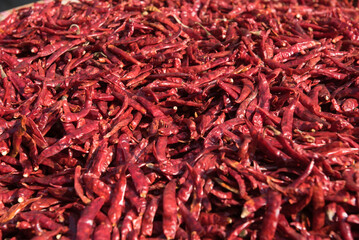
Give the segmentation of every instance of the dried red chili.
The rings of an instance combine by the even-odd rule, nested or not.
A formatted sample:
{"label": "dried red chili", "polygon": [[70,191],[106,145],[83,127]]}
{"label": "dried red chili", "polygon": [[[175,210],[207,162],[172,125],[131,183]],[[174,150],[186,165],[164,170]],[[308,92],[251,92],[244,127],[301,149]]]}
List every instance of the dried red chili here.
{"label": "dried red chili", "polygon": [[177,212],[176,191],[176,182],[177,181],[173,180],[167,184],[164,190],[163,195],[163,229],[165,236],[169,239],[174,239],[176,234],[177,228]]}
{"label": "dried red chili", "polygon": [[79,220],[78,219],[77,228],[78,230],[76,235],[76,239],[88,239],[91,235],[94,229],[94,220],[98,212],[99,212],[105,201],[104,198],[100,197],[92,201],[83,211]]}
{"label": "dried red chili", "polygon": [[11,12],[0,24],[0,162],[1,233],[4,238],[31,239],[89,237],[96,239],[119,238],[214,238],[289,238],[298,239],[324,237],[351,239],[359,235],[355,227],[358,208],[359,174],[357,170],[359,150],[358,71],[359,11],[348,1],[254,1],[173,1],[143,0],[125,1],[82,0],[66,2],[56,1],[37,3]]}

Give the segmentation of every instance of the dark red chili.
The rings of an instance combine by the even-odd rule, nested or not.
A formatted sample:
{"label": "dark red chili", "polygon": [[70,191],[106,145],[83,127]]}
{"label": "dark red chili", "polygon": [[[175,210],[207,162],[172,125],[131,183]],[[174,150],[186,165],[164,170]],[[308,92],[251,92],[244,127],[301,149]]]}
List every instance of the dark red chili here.
{"label": "dark red chili", "polygon": [[178,238],[189,239],[255,239],[259,238],[298,239],[327,238],[358,239],[357,221],[359,190],[358,160],[359,156],[359,76],[359,31],[357,1],[301,1],[197,0],[191,1],[155,0],[93,1],[43,1],[0,14],[0,70],[0,235],[6,239],[87,238],[100,239]]}
{"label": "dark red chili", "polygon": [[262,239],[273,239],[277,228],[281,206],[281,194],[275,191],[270,189],[267,194],[267,206],[265,214],[263,220],[263,224],[260,233],[259,238]]}
{"label": "dark red chili", "polygon": [[166,186],[163,193],[163,230],[166,237],[166,238],[170,239],[174,239],[176,234],[177,228],[177,211],[176,190],[176,181],[172,179]]}
{"label": "dark red chili", "polygon": [[99,197],[94,200],[82,211],[80,219],[78,220],[77,227],[78,230],[76,235],[76,239],[88,239],[91,235],[94,230],[94,220],[97,214],[100,210],[105,202],[104,198],[100,197]]}
{"label": "dark red chili", "polygon": [[125,203],[124,198],[127,185],[126,173],[126,169],[127,168],[124,167],[120,168],[120,176],[116,183],[115,187],[112,194],[110,207],[108,211],[108,216],[112,224],[112,225],[116,225],[118,221],[121,217],[123,211],[125,207]]}

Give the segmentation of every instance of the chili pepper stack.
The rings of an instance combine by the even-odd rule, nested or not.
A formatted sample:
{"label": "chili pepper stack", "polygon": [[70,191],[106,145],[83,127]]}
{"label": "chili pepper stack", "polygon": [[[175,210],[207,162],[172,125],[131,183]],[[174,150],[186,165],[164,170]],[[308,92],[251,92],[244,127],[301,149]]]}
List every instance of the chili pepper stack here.
{"label": "chili pepper stack", "polygon": [[264,1],[230,0],[128,0],[120,1],[82,0],[74,2],[56,0],[15,10],[0,22],[0,234],[3,239],[299,239],[359,239],[359,227],[359,11],[350,1],[304,0]]}

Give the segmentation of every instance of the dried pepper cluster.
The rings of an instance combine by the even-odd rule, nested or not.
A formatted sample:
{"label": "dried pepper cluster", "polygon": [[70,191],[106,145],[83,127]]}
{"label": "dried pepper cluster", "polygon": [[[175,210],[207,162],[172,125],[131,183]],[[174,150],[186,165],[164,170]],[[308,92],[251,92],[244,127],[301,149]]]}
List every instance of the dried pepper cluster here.
{"label": "dried pepper cluster", "polygon": [[149,238],[186,239],[359,239],[359,109],[359,10],[346,1],[320,0],[249,1],[203,0],[146,0],[110,1],[82,0],[65,4],[60,1],[41,3],[15,11],[0,23],[0,162],[0,232],[3,238],[20,239],[145,239]]}

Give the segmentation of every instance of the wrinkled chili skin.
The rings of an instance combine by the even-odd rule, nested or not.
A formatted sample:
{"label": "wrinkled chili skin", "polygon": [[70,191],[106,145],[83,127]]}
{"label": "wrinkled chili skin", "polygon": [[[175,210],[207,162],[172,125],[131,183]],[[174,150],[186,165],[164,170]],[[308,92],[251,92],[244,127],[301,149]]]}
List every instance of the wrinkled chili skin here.
{"label": "wrinkled chili skin", "polygon": [[94,229],[94,220],[98,212],[99,212],[105,201],[104,198],[100,197],[91,202],[83,211],[79,220],[77,224],[77,228],[78,230],[76,235],[76,239],[88,239],[93,231]]}
{"label": "wrinkled chili skin", "polygon": [[159,202],[160,199],[157,197],[152,197],[151,195],[150,201],[143,216],[143,219],[141,227],[141,234],[143,234],[145,236],[151,236],[153,231],[153,223],[157,210],[158,210]]}
{"label": "wrinkled chili skin", "polygon": [[169,239],[174,239],[175,237],[177,226],[177,212],[176,191],[176,182],[177,181],[173,180],[167,184],[164,190],[163,197],[163,229],[165,236]]}
{"label": "wrinkled chili skin", "polygon": [[277,192],[270,190],[267,194],[267,207],[263,220],[263,227],[260,233],[259,238],[262,239],[273,239],[275,234],[278,223],[279,215],[281,207],[281,194]]}
{"label": "wrinkled chili skin", "polygon": [[324,208],[325,204],[324,193],[322,189],[322,186],[319,180],[317,180],[313,189],[313,195],[312,199],[313,207],[313,226],[312,226],[314,230],[317,230],[323,227],[324,226],[325,218]]}
{"label": "wrinkled chili skin", "polygon": [[172,0],[58,1],[40,2],[9,12],[0,25],[0,235],[5,239],[110,239],[175,239],[310,239],[321,238],[354,239],[358,237],[359,157],[359,89],[359,57],[359,13],[357,1],[248,1]]}
{"label": "wrinkled chili skin", "polygon": [[121,168],[120,171],[120,176],[116,183],[114,190],[111,197],[111,205],[108,211],[108,216],[110,221],[114,226],[117,223],[121,216],[125,206],[124,198],[127,185],[127,181],[125,173],[126,168]]}

